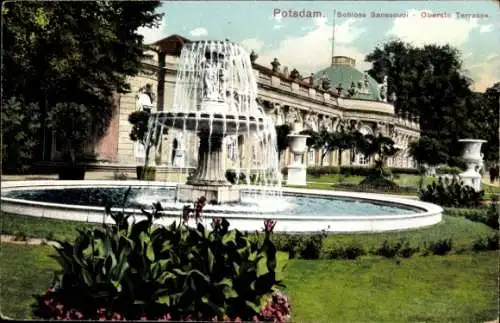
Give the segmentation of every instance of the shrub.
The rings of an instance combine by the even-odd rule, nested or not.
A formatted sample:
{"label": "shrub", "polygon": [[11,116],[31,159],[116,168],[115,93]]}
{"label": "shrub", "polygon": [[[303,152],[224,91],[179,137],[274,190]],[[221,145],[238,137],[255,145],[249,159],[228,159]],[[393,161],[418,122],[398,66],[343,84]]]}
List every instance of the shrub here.
{"label": "shrub", "polygon": [[452,240],[450,239],[444,239],[433,242],[428,243],[430,244],[424,243],[425,247],[425,250],[424,255],[429,255],[427,254],[431,253],[435,255],[444,255],[448,253],[452,250]]}
{"label": "shrub", "polygon": [[498,203],[492,203],[486,208],[465,209],[459,210],[461,209],[455,210],[447,210],[449,215],[456,216],[462,216],[471,221],[482,223],[489,226],[494,229],[499,230],[499,217],[500,207]]}
{"label": "shrub", "polygon": [[[366,176],[370,175],[372,171],[372,167],[354,166],[340,166],[342,167],[334,166],[313,166],[307,168],[307,174],[313,177],[319,177],[325,175],[340,174],[346,176]],[[384,170],[387,176],[391,174],[406,174],[419,175],[419,169],[406,168],[388,168]],[[283,170],[286,172],[286,168]]]}
{"label": "shrub", "polygon": [[307,174],[313,177],[319,177],[323,175],[339,174],[339,167],[335,166],[316,166],[312,167],[308,167],[307,170]]}
{"label": "shrub", "polygon": [[328,248],[323,252],[322,258],[331,259],[343,259],[354,260],[361,256],[365,255],[366,252],[361,245],[342,245],[336,244]]}
{"label": "shrub", "polygon": [[323,240],[326,236],[325,231],[320,234],[303,235],[285,234],[287,233],[279,234],[274,234],[272,238],[273,242],[279,251],[287,252],[289,254],[289,258],[292,259],[297,257],[303,259],[316,259],[320,258],[321,251],[323,244]]}
{"label": "shrub", "polygon": [[371,187],[379,189],[380,188],[388,190],[396,190],[398,189],[398,185],[394,182],[385,177],[380,174],[376,174],[372,173],[366,177],[360,182],[360,186],[364,186]]}
{"label": "shrub", "polygon": [[455,207],[476,207],[480,205],[483,199],[484,191],[477,192],[471,187],[460,182],[454,177],[451,182],[447,179],[443,180],[439,176],[437,184],[435,181],[424,189],[420,190],[418,194],[420,199],[423,201],[434,203],[442,206]]}
{"label": "shrub", "polygon": [[[61,246],[56,248],[62,271],[51,290],[39,298],[34,310],[36,316],[46,319],[136,320],[140,319],[159,320],[209,320],[260,321],[269,319],[276,322],[284,322],[289,314],[289,307],[281,295],[273,295],[273,291],[281,284],[276,255],[276,249],[270,238],[275,221],[266,222],[267,231],[261,243],[252,240],[237,230],[228,230],[230,224],[224,219],[214,218],[210,232],[201,223],[201,213],[206,201],[200,198],[193,207],[185,206],[179,224],[174,223],[168,227],[154,225],[153,220],[162,216],[162,209],[159,203],[155,204],[151,212],[143,210],[145,219],[137,222],[123,213],[111,213],[108,206],[107,211],[116,225],[82,231],[73,243],[59,242]],[[189,221],[194,221],[194,226],[188,226]]]}
{"label": "shrub", "polygon": [[459,167],[441,166],[435,169],[437,175],[446,175],[444,174],[457,175],[459,174],[463,171]]}
{"label": "shrub", "polygon": [[499,236],[498,232],[495,232],[495,233],[488,237],[483,238],[479,238],[473,242],[473,250],[476,251],[494,250],[498,250],[500,248],[499,243]]}
{"label": "shrub", "polygon": [[411,247],[410,242],[404,239],[398,240],[400,241],[390,243],[388,240],[384,240],[382,244],[378,249],[374,250],[374,254],[385,257],[389,258],[393,258],[397,256],[405,258],[409,258],[420,250],[418,247]]}
{"label": "shrub", "polygon": [[302,245],[301,236],[296,235],[284,234],[273,234],[272,238],[273,242],[278,250],[288,253],[290,259],[296,258],[297,254],[300,253],[300,249]]}
{"label": "shrub", "polygon": [[302,259],[318,259],[320,255],[321,249],[323,244],[323,240],[326,236],[326,232],[320,233],[322,234],[309,235],[302,237],[301,241],[299,245],[299,254]]}
{"label": "shrub", "polygon": [[138,180],[154,181],[156,177],[156,168],[153,166],[137,166],[136,169],[136,175]]}
{"label": "shrub", "polygon": [[402,174],[413,175],[420,175],[420,170],[416,168],[402,168],[392,167],[394,168],[390,168],[390,170],[394,175],[398,174],[398,175]]}
{"label": "shrub", "polygon": [[371,192],[378,193],[382,192],[387,193],[416,193],[416,187],[412,186],[400,186],[398,185],[394,187],[385,187],[381,186],[377,187],[372,185],[366,185],[347,183],[337,183],[332,185],[333,188],[337,190],[357,191],[360,192]]}

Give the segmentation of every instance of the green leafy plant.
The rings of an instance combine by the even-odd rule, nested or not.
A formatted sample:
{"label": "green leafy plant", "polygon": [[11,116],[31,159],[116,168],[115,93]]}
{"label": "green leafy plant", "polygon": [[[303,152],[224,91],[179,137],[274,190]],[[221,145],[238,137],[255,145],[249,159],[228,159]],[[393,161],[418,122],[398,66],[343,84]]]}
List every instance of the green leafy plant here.
{"label": "green leafy plant", "polygon": [[462,181],[458,181],[455,177],[450,181],[446,177],[444,181],[440,176],[438,182],[434,182],[426,187],[426,188],[419,191],[419,198],[423,201],[429,202],[449,207],[476,207],[480,205],[483,199],[484,191],[477,192],[471,187],[467,185],[464,185]]}
{"label": "green leafy plant", "polygon": [[[38,299],[35,309],[35,316],[48,319],[78,318],[93,319],[104,319],[203,320],[248,320],[261,321],[269,317],[270,312],[263,313],[265,308],[274,309],[272,320],[281,322],[289,316],[289,306],[283,307],[282,298],[274,297],[277,287],[281,286],[281,267],[276,256],[276,249],[270,238],[276,221],[265,221],[265,235],[261,242],[253,241],[237,230],[229,230],[229,223],[223,218],[213,218],[211,232],[201,223],[202,209],[207,201],[202,197],[193,205],[185,205],[180,221],[167,227],[155,225],[154,220],[162,217],[163,211],[160,203],[155,203],[151,211],[142,210],[143,216],[140,222],[123,212],[111,212],[110,206],[105,208],[115,224],[80,232],[74,243],[62,242],[56,250],[61,269],[52,290]],[[189,225],[193,219],[195,224]]]}

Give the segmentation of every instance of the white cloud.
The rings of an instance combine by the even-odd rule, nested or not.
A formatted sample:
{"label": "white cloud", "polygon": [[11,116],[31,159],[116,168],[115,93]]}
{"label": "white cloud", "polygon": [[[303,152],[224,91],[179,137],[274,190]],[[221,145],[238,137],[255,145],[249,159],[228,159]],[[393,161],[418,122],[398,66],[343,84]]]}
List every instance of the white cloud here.
{"label": "white cloud", "polygon": [[202,27],[199,27],[194,29],[189,32],[191,36],[196,37],[200,37],[209,35],[207,29]]}
{"label": "white cloud", "polygon": [[[276,56],[282,65],[282,67],[287,66],[291,69],[296,68],[304,77],[330,65],[331,61],[331,48],[332,26],[327,24],[327,19],[322,17],[314,20],[314,28],[301,36],[286,38],[279,43],[277,48],[259,54],[257,62],[267,67]],[[363,63],[365,55],[355,48],[352,43],[366,30],[357,26],[357,23],[361,20],[351,19],[347,19],[341,24],[336,26],[335,35],[335,55],[344,55],[356,59],[357,63],[357,68],[361,70],[368,68],[369,64]]]}
{"label": "white cloud", "polygon": [[253,50],[257,52],[261,50],[264,46],[264,42],[255,38],[250,38],[252,39],[246,39],[242,41],[241,40],[241,45],[249,52]]}
{"label": "white cloud", "polygon": [[500,58],[497,54],[496,59],[491,59],[487,62],[482,64],[478,64],[470,69],[474,69],[474,75],[473,77],[475,82],[472,87],[474,90],[482,92],[495,83],[500,81]]}
{"label": "white cloud", "polygon": [[408,11],[408,17],[395,19],[392,27],[387,34],[391,36],[395,36],[403,40],[418,46],[429,44],[449,44],[453,46],[459,46],[465,43],[468,39],[471,31],[479,27],[477,19],[456,19],[455,14],[448,17],[437,17],[429,18],[433,11],[427,10],[418,10],[412,9]]}
{"label": "white cloud", "polygon": [[489,24],[487,25],[482,25],[479,30],[480,33],[487,33],[493,31],[494,27],[494,25],[493,24]]}
{"label": "white cloud", "polygon": [[167,36],[165,32],[166,22],[166,15],[164,15],[161,20],[158,27],[151,28],[147,28],[143,27],[138,28],[137,32],[143,36],[144,38],[143,40],[144,44],[150,44],[155,42]]}

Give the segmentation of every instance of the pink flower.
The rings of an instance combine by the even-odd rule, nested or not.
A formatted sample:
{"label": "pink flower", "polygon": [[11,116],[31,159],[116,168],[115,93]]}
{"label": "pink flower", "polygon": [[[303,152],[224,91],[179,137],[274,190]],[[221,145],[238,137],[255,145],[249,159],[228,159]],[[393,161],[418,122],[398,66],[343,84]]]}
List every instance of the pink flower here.
{"label": "pink flower", "polygon": [[272,233],[276,224],[277,221],[269,219],[265,219],[267,220],[264,220],[264,231],[267,233]]}
{"label": "pink flower", "polygon": [[143,321],[148,319],[147,318],[146,316],[145,316],[143,316],[139,319]]}

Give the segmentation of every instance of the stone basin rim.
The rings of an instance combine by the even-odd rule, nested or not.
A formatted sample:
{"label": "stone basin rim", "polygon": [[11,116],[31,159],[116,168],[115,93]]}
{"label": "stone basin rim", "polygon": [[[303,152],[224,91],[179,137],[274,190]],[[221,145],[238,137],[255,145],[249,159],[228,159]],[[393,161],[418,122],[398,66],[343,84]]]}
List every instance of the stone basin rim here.
{"label": "stone basin rim", "polygon": [[[374,202],[405,206],[407,207],[420,209],[423,211],[411,214],[401,215],[377,215],[327,216],[302,216],[271,214],[272,218],[278,220],[284,220],[288,219],[300,221],[314,221],[349,220],[361,221],[365,220],[404,219],[408,219],[424,217],[442,213],[443,209],[436,205],[429,203],[403,198],[391,196],[385,196],[381,194],[338,191],[330,191],[284,187],[282,192],[314,197],[353,198],[368,202]],[[4,197],[3,194],[12,190],[35,189],[85,188],[98,186],[105,187],[174,187],[179,183],[167,182],[131,181],[92,180],[78,181],[48,180],[38,181],[6,181],[1,183],[2,187],[1,206],[3,212],[5,203],[11,203],[21,206],[30,206],[79,211],[103,212],[105,207],[93,206],[84,206],[56,203],[42,202]],[[228,218],[257,219],[261,220],[269,218],[270,214],[255,214],[245,215],[229,214]],[[124,212],[139,214],[141,213],[140,209],[126,208]],[[248,189],[255,189],[252,185],[239,185],[243,190]],[[205,213],[205,217],[220,217],[220,214],[215,214]],[[121,208],[113,208],[113,210],[124,210]]]}

